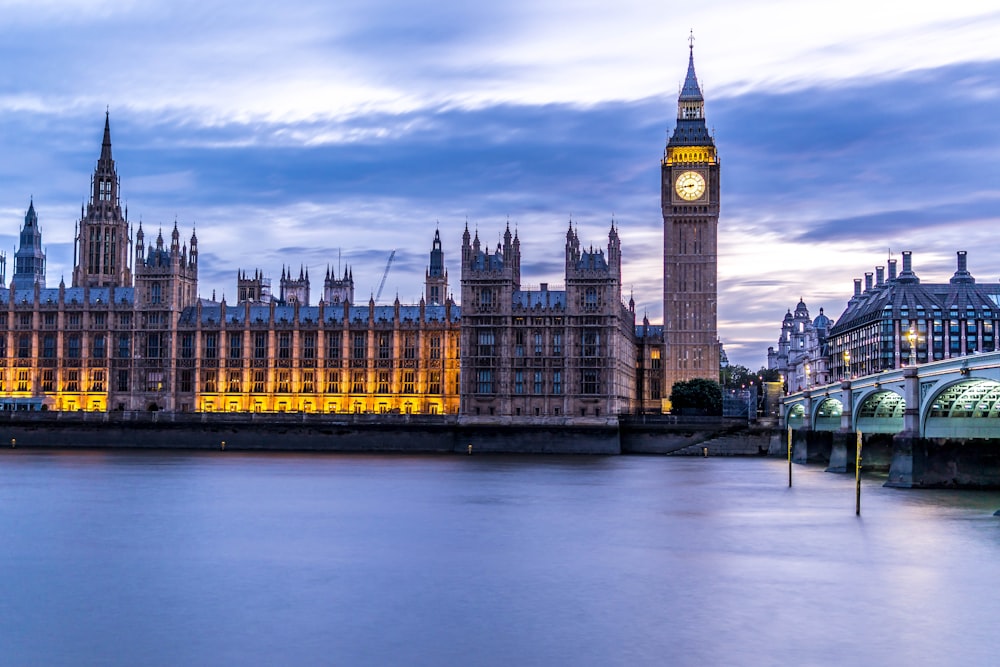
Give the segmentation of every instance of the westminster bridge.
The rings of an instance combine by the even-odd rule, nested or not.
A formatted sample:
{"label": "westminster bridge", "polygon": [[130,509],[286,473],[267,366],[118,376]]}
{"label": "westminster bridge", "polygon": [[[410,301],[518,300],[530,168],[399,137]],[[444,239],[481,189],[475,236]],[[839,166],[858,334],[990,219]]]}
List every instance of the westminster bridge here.
{"label": "westminster bridge", "polygon": [[810,388],[787,395],[782,399],[781,426],[791,430],[794,460],[801,462],[829,462],[831,471],[854,471],[856,433],[860,432],[864,441],[861,465],[870,469],[889,469],[888,486],[1000,486],[1000,351],[914,365]]}

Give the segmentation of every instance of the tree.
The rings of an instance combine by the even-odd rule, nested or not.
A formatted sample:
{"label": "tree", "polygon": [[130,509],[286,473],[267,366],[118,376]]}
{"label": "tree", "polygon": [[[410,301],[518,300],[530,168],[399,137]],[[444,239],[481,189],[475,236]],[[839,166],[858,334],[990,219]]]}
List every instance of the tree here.
{"label": "tree", "polygon": [[675,383],[672,388],[670,399],[673,412],[678,414],[720,416],[722,412],[722,391],[718,382],[699,378]]}
{"label": "tree", "polygon": [[732,364],[722,369],[721,373],[722,379],[722,385],[727,389],[740,389],[748,387],[752,383],[758,385],[762,382],[775,382],[779,381],[780,373],[777,369],[767,369],[763,367],[756,371],[752,371],[748,368],[744,366],[736,364]]}

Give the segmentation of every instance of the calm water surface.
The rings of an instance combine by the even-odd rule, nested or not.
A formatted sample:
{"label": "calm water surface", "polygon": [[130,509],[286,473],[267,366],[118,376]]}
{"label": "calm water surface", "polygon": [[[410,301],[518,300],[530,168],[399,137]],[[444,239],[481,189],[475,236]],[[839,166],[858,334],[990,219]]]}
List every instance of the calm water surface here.
{"label": "calm water surface", "polygon": [[854,516],[854,478],[796,465],[795,488],[788,489],[785,462],[759,459],[490,457],[431,457],[207,453],[63,452],[0,451],[0,665],[996,665],[1000,659],[1000,516],[1000,493],[903,491],[881,488],[882,479],[865,479],[862,518]]}

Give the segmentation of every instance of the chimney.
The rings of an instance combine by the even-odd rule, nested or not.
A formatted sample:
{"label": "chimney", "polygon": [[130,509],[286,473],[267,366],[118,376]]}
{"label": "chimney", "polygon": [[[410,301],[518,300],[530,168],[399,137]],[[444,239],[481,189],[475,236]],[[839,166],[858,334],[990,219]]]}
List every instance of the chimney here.
{"label": "chimney", "polygon": [[957,269],[953,277],[951,278],[950,283],[954,284],[967,283],[973,283],[976,281],[967,270],[967,251],[957,251]]}
{"label": "chimney", "polygon": [[862,292],[861,287],[862,279],[854,279],[854,297],[860,297]]}
{"label": "chimney", "polygon": [[897,263],[897,259],[888,259],[888,280],[891,281],[895,280],[897,276],[897,269],[896,267]]}
{"label": "chimney", "polygon": [[885,269],[881,265],[876,268],[876,285],[881,288],[884,284],[884,273]]}
{"label": "chimney", "polygon": [[912,253],[909,251],[902,251],[903,261],[902,270],[897,279],[898,282],[905,283],[920,283],[919,278],[913,273],[912,266]]}
{"label": "chimney", "polygon": [[873,272],[867,272],[863,275],[865,275],[865,291],[866,293],[871,291],[873,287]]}

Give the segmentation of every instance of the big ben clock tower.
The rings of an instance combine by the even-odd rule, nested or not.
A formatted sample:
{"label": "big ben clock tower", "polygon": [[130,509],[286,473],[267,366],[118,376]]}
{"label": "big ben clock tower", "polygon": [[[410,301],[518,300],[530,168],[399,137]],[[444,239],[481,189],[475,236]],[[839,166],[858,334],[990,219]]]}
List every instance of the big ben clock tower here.
{"label": "big ben clock tower", "polygon": [[706,128],[703,98],[694,68],[692,36],[687,74],[678,100],[676,125],[666,147],[661,170],[661,199],[664,224],[664,308],[665,372],[664,393],[668,396],[675,382],[697,378],[719,380],[720,347],[717,329],[717,236],[720,199],[719,162],[713,138]]}

